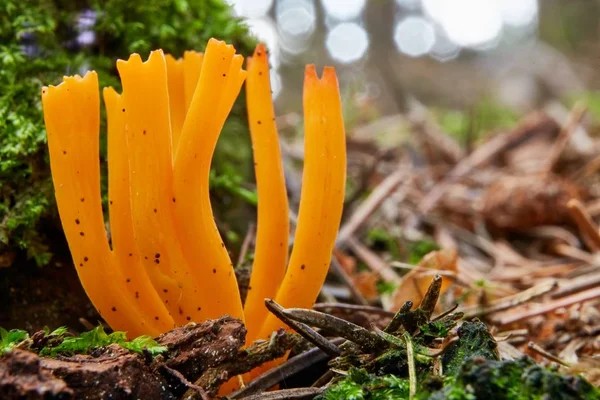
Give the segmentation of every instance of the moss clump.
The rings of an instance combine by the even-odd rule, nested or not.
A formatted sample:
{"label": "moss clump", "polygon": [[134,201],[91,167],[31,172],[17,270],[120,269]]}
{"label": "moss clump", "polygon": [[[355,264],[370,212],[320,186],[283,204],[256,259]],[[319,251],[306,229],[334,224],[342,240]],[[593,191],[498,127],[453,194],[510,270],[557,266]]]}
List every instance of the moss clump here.
{"label": "moss clump", "polygon": [[[254,45],[245,27],[232,17],[228,6],[221,0],[149,0],[142,2],[119,0],[50,1],[42,0],[5,0],[0,15],[0,57],[2,64],[0,71],[0,189],[0,255],[16,249],[23,249],[40,265],[47,263],[52,253],[41,220],[56,222],[54,199],[47,158],[45,133],[40,100],[41,85],[58,83],[62,76],[93,69],[99,73],[101,86],[111,85],[120,88],[116,77],[115,60],[136,51],[145,57],[151,49],[160,48],[179,57],[187,49],[202,50],[210,37],[216,37],[234,44],[239,53],[249,55]],[[251,162],[248,142],[243,108],[238,105],[224,132],[224,141],[236,140],[236,145],[222,146],[216,157],[220,160],[227,160],[227,168],[238,174],[240,163]],[[224,186],[225,193],[236,193],[237,187]],[[237,150],[225,157],[223,152],[233,147]]]}
{"label": "moss clump", "polygon": [[443,389],[424,398],[432,400],[452,399],[459,400],[483,399],[490,400],[541,400],[545,399],[568,400],[585,399],[589,400],[600,399],[600,390],[581,377],[563,375],[550,369],[541,367],[528,358],[518,360],[504,361],[486,360],[480,357],[475,357],[465,361],[455,376],[451,378]]}
{"label": "moss clump", "polygon": [[[415,360],[417,375],[416,400],[534,400],[557,399],[564,400],[587,399],[600,399],[600,390],[581,377],[563,375],[551,369],[541,367],[528,358],[518,360],[500,361],[495,341],[483,323],[476,320],[472,322],[464,322],[459,329],[459,340],[445,352],[442,359],[444,376],[433,375],[431,362],[425,362],[424,351],[417,346]],[[317,399],[322,400],[343,400],[408,399],[410,388],[407,371],[403,367],[406,363],[406,353],[395,351],[396,358],[387,356],[386,360],[394,364],[394,368],[381,366],[374,368],[368,364],[361,368],[350,368],[347,376],[336,381]],[[437,329],[443,335],[448,333],[449,323],[441,324],[437,321],[428,323],[426,336],[432,336]],[[413,341],[427,341],[425,337],[416,336]],[[388,372],[393,369],[397,370],[393,375]],[[398,358],[402,353],[405,358]]]}
{"label": "moss clump", "polygon": [[455,375],[460,368],[465,360],[472,357],[479,357],[490,360],[500,360],[496,342],[484,324],[476,319],[472,322],[466,322],[462,324],[458,330],[459,340],[451,344],[443,356],[442,361],[445,373],[448,375]]}
{"label": "moss clump", "polygon": [[386,375],[381,377],[367,373],[363,370],[359,369],[351,369],[348,376],[334,385],[322,395],[318,396],[315,400],[339,400],[343,399],[350,400],[378,400],[407,399],[409,395],[409,383],[407,379],[403,379],[394,375]]}
{"label": "moss clump", "polygon": [[[505,361],[486,360],[476,356],[465,361],[456,375],[444,378],[431,376],[418,380],[418,390],[414,398],[416,400],[475,400],[479,399],[492,400],[577,400],[581,399],[592,400],[600,399],[600,390],[581,377],[562,375],[550,369],[540,367],[529,359]],[[409,383],[408,379],[393,375],[379,376],[367,373],[363,370],[351,370],[348,376],[332,385],[325,393],[315,399],[322,400],[366,400],[393,399],[397,400],[409,398]]]}

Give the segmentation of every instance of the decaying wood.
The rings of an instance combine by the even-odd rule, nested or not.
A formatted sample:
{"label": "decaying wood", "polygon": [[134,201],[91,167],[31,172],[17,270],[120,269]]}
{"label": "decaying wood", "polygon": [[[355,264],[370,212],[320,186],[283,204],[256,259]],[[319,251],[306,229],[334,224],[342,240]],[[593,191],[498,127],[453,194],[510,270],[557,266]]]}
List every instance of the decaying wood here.
{"label": "decaying wood", "polygon": [[[220,386],[231,378],[238,375],[244,374],[267,362],[284,356],[287,352],[302,340],[297,335],[286,333],[283,329],[273,335],[270,341],[266,341],[258,342],[248,348],[237,353],[235,357],[206,370],[196,381],[195,385],[206,389],[209,395],[215,396]],[[184,395],[184,399],[201,399],[196,390],[190,389]]]}
{"label": "decaying wood", "polygon": [[0,396],[3,400],[18,399],[116,399],[178,399],[187,389],[202,399],[205,390],[209,395],[214,395],[220,384],[232,376],[246,372],[265,362],[282,356],[298,342],[297,336],[281,332],[270,342],[263,342],[243,350],[246,331],[242,321],[228,317],[199,324],[191,324],[175,329],[156,338],[159,344],[167,347],[167,351],[153,359],[127,350],[117,345],[98,348],[88,355],[60,356],[56,358],[41,357],[34,353],[19,349],[9,352],[0,358]]}
{"label": "decaying wood", "polygon": [[0,398],[7,399],[43,399],[50,398],[62,400],[63,399],[72,399],[74,393],[73,389],[69,388],[64,380],[54,377],[51,372],[41,368],[41,363],[39,358],[36,354],[22,350],[17,349],[0,359]]}

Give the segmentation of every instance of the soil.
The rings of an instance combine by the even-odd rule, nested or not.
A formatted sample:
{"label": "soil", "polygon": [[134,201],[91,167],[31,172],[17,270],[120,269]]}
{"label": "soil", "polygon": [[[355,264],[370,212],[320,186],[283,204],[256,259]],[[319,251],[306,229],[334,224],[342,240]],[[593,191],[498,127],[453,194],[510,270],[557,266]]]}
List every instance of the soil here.
{"label": "soil", "polygon": [[11,268],[0,268],[0,326],[8,330],[13,329],[24,329],[30,332],[38,331],[46,326],[52,329],[64,326],[77,330],[88,330],[80,323],[80,318],[84,318],[95,326],[101,319],[84,292],[70,259],[63,256],[57,256],[49,265],[42,267],[37,267],[33,261],[28,261],[23,257],[19,257]]}

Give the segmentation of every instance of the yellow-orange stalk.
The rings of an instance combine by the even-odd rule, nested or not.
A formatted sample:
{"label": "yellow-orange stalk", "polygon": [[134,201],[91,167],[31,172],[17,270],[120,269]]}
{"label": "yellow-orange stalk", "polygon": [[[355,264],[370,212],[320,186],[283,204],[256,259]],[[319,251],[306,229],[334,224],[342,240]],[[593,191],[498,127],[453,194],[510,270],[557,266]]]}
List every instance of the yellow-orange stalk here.
{"label": "yellow-orange stalk", "polygon": [[282,160],[270,88],[268,56],[264,45],[258,45],[252,58],[247,60],[248,77],[246,82],[247,106],[252,143],[258,196],[258,213],[256,247],[251,277],[244,309],[246,317],[247,343],[251,343],[257,339],[268,312],[264,304],[264,298],[274,298],[285,274],[288,255],[289,213]]}
{"label": "yellow-orange stalk", "polygon": [[[125,115],[122,111],[124,104],[122,96],[116,93],[113,88],[105,88],[103,92],[107,115],[108,167],[108,184],[110,225],[112,249],[112,261],[123,273],[127,290],[136,299],[142,311],[157,328],[160,332],[165,332],[173,328],[175,324],[154,288],[141,262],[140,257],[135,241],[131,213],[129,167],[129,162],[126,151],[127,143],[125,132]],[[149,273],[153,272],[154,268],[150,268]]]}
{"label": "yellow-orange stalk", "polygon": [[99,137],[99,91],[97,73],[89,72],[83,77],[65,77],[61,85],[42,88],[42,100],[47,131],[51,167],[56,199],[63,227],[80,280],[86,292],[96,308],[111,327],[126,331],[131,337],[145,334],[156,335],[161,331],[142,313],[136,300],[126,288],[126,280],[119,268],[112,261],[104,225],[100,194]]}
{"label": "yellow-orange stalk", "polygon": [[194,51],[185,51],[183,57],[184,79],[184,90],[185,106],[186,114],[190,106],[194,93],[195,93],[202,68],[204,54]]}
{"label": "yellow-orange stalk", "polygon": [[123,112],[125,116],[130,171],[131,205],[134,235],[141,261],[147,271],[155,289],[163,301],[175,323],[180,326],[190,321],[201,321],[207,318],[203,311],[208,296],[200,290],[183,256],[178,238],[178,232],[173,220],[173,209],[174,205],[171,137],[166,62],[161,50],[152,52],[147,62],[143,63],[139,55],[133,54],[128,61],[118,60],[117,66],[123,85]]}
{"label": "yellow-orange stalk", "polygon": [[[245,71],[241,70],[242,56],[234,56],[235,48],[211,38],[204,54],[200,77],[188,111],[174,159],[174,204],[179,233],[178,237],[183,249],[186,261],[193,267],[192,274],[194,278],[201,286],[198,295],[204,305],[204,318],[217,318],[225,314],[244,319],[243,311],[232,263],[218,231],[213,215],[209,195],[209,175],[212,156],[222,127],[245,78]],[[224,295],[215,296],[215,289]]]}
{"label": "yellow-orange stalk", "polygon": [[168,53],[165,57],[167,70],[169,105],[171,125],[171,129],[173,148],[176,148],[180,137],[187,111],[185,99],[185,67],[183,59],[176,59]]}
{"label": "yellow-orange stalk", "polygon": [[[315,301],[326,277],[336,236],[341,219],[345,190],[346,168],[346,157],[345,134],[337,79],[334,68],[325,67],[321,81],[317,76],[314,65],[308,65],[305,74],[303,102],[305,127],[304,164],[298,222],[288,268],[275,300],[284,307],[294,307],[311,308]],[[269,314],[259,337],[266,338],[274,331],[285,325],[275,317]]]}

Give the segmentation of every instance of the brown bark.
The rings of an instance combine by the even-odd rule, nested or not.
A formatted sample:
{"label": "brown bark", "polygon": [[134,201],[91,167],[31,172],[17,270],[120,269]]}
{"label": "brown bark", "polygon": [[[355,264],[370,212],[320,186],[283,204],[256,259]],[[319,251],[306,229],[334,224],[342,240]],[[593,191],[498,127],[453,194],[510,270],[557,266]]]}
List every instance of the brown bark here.
{"label": "brown bark", "polygon": [[0,357],[0,396],[3,400],[18,399],[118,399],[175,399],[187,389],[190,381],[195,381],[207,370],[236,359],[240,349],[244,344],[246,331],[241,321],[228,317],[224,317],[219,319],[177,328],[157,338],[158,343],[167,347],[168,351],[152,360],[149,356],[133,353],[117,345],[112,345],[97,349],[90,354],[55,358],[40,357],[35,353],[20,349],[16,349]]}

